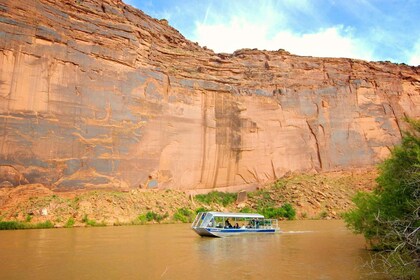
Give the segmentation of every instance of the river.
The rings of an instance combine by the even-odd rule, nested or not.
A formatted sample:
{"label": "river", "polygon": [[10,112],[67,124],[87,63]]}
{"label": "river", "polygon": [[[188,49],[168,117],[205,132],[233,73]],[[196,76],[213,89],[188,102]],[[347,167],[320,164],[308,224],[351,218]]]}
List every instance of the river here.
{"label": "river", "polygon": [[195,234],[188,224],[155,225],[35,230],[0,231],[0,279],[181,279],[185,280],[190,279],[368,279],[367,275],[362,273],[361,267],[369,259],[369,254],[364,248],[363,237],[354,235],[346,229],[342,221],[280,221],[283,233],[277,234],[238,236],[225,238],[202,238]]}

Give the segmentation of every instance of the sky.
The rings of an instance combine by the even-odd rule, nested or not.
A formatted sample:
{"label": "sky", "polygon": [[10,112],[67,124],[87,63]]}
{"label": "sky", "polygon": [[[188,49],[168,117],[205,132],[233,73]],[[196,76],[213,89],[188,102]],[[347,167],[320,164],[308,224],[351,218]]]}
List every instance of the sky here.
{"label": "sky", "polygon": [[297,55],[323,57],[343,57],[361,59],[371,61],[388,61],[416,66],[420,64],[420,0],[122,0],[126,3],[157,19],[167,19],[169,24],[181,32],[187,39],[218,52],[231,53],[240,48],[257,48],[263,50],[274,50],[283,49]]}

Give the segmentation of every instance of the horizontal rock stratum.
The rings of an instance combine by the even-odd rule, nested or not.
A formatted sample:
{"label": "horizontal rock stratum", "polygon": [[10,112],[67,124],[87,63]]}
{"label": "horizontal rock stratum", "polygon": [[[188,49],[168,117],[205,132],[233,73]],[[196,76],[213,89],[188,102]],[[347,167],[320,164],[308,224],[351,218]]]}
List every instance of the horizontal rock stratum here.
{"label": "horizontal rock stratum", "polygon": [[383,62],[371,62],[342,58],[320,58],[296,56],[284,51],[239,50],[231,54],[218,54],[186,39],[164,20],[156,20],[118,0],[2,0],[0,7],[0,185],[8,187],[27,184],[42,184],[57,190],[68,190],[96,188],[125,189],[142,187],[180,189],[184,190],[252,186],[276,179],[290,172],[327,171],[371,167],[385,158],[393,146],[399,142],[405,126],[404,117],[420,118],[420,68]]}

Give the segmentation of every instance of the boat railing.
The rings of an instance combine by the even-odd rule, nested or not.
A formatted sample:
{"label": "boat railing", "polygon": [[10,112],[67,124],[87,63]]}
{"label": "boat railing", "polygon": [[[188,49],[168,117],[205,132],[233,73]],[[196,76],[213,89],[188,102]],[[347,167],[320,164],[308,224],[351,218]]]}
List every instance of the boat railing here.
{"label": "boat railing", "polygon": [[[242,229],[246,228],[251,229],[278,229],[278,220],[276,219],[263,219],[257,220],[259,219],[255,220],[244,220],[242,223],[238,221],[240,223],[239,228],[234,227],[234,226],[228,228],[235,229]],[[205,226],[211,228],[227,228],[229,227],[225,226],[224,222],[219,222],[208,224],[204,222]],[[194,222],[192,227],[200,227],[201,223],[199,222]],[[236,219],[234,222],[236,223]]]}
{"label": "boat railing", "polygon": [[266,229],[277,229],[278,227],[278,220],[276,219],[263,219],[259,226],[259,228]]}
{"label": "boat railing", "polygon": [[[200,212],[202,213],[198,213],[195,219],[192,224],[192,228],[205,228],[203,227],[212,228],[227,228],[238,229],[238,228],[245,229],[243,228],[252,229],[278,229],[278,219],[253,218],[246,217],[242,218],[225,216],[216,216],[216,217],[209,213],[205,212]],[[226,225],[226,222],[230,219],[234,219],[231,220],[233,224]],[[239,227],[235,227],[239,224]]]}
{"label": "boat railing", "polygon": [[279,228],[278,224],[278,220],[276,219],[270,219],[271,221],[271,227],[277,229]]}

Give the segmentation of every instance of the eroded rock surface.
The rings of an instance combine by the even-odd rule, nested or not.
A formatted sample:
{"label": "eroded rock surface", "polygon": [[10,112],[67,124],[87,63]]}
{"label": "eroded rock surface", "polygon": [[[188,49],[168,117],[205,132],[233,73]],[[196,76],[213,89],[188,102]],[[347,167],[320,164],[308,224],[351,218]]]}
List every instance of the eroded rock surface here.
{"label": "eroded rock surface", "polygon": [[289,172],[324,171],[369,167],[381,161],[389,154],[390,148],[400,142],[405,116],[420,118],[420,68],[383,62],[376,63],[350,59],[317,58],[296,56],[284,51],[239,50],[232,54],[217,54],[187,40],[163,20],[156,20],[118,0],[2,0],[0,6],[0,185],[42,184],[60,190],[87,188],[108,188],[124,190],[134,188],[204,189],[251,186],[278,178]]}

